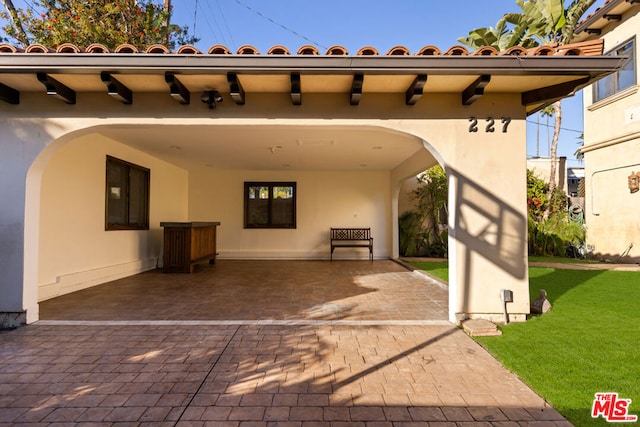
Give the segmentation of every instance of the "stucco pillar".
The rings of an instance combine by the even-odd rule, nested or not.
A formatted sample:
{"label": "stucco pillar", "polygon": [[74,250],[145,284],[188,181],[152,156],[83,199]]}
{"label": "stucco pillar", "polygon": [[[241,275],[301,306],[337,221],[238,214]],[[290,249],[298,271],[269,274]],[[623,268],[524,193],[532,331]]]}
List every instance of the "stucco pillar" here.
{"label": "stucco pillar", "polygon": [[37,247],[28,249],[26,244],[27,222],[27,178],[31,165],[49,139],[41,126],[30,120],[19,123],[2,120],[0,124],[0,142],[2,155],[0,159],[0,228],[0,299],[0,327],[15,327],[38,319],[37,293],[35,283],[30,289],[24,285],[27,280],[35,280],[34,271],[25,270],[25,253],[33,264],[37,266]]}

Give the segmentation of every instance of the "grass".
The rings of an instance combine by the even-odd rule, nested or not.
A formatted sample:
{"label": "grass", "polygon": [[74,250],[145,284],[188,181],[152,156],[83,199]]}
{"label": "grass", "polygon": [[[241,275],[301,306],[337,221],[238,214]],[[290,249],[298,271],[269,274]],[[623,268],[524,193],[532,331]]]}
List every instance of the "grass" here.
{"label": "grass", "polygon": [[[545,289],[553,306],[550,313],[535,317],[523,323],[514,323],[500,327],[504,334],[499,337],[476,337],[477,341],[513,372],[548,401],[564,416],[576,426],[609,425],[603,418],[593,419],[589,416],[595,392],[618,392],[620,398],[632,399],[629,412],[640,416],[640,318],[638,311],[640,296],[640,273],[630,272],[550,269],[531,267],[529,271],[531,299],[536,299],[539,289]],[[435,271],[441,270],[443,266],[432,266]]]}
{"label": "grass", "polygon": [[411,262],[410,264],[419,269],[426,271],[436,277],[448,282],[448,264],[447,260],[442,262]]}
{"label": "grass", "polygon": [[529,256],[529,262],[539,262],[556,263],[560,263],[589,264],[594,264],[601,263],[601,261],[582,259],[562,257],[542,256]]}

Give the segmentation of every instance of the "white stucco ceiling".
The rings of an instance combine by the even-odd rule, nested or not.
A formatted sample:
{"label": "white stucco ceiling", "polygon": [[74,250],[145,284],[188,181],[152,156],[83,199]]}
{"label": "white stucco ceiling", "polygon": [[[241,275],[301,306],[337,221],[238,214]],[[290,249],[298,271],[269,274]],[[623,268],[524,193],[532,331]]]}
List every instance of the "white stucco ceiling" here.
{"label": "white stucco ceiling", "polygon": [[207,168],[222,169],[271,170],[301,169],[310,170],[391,170],[419,150],[424,149],[418,138],[391,132],[382,128],[333,126],[270,126],[266,125],[244,126],[217,125],[177,126],[132,126],[120,127],[116,125],[99,130],[102,135],[148,153],[175,165],[189,170]]}

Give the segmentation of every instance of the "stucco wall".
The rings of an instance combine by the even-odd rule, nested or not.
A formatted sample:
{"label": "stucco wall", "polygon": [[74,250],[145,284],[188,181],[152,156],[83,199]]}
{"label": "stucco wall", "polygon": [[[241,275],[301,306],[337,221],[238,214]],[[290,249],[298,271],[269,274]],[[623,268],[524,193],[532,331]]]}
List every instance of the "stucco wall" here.
{"label": "stucco wall", "polygon": [[[218,231],[218,251],[221,258],[261,258],[265,259],[282,258],[286,259],[329,258],[329,227],[371,227],[374,240],[374,257],[387,258],[390,252],[391,213],[390,202],[390,173],[385,171],[272,171],[214,170],[208,171],[192,171],[189,176],[189,219],[195,221],[221,221]],[[244,207],[243,196],[245,181],[293,181],[297,183],[297,229],[244,229],[243,224]],[[334,258],[368,259],[368,252],[364,249],[352,249],[335,250]]]}
{"label": "stucco wall", "polygon": [[640,206],[640,192],[631,193],[628,187],[628,176],[632,173],[640,172],[640,137],[622,144],[617,144],[606,148],[585,153],[586,188],[585,213],[587,229],[587,244],[592,245],[594,255],[605,259],[616,260],[624,253],[629,246],[633,245],[626,257],[620,260],[628,262],[640,262],[640,223],[638,219],[638,210]]}
{"label": "stucco wall", "polygon": [[[42,300],[154,268],[160,255],[162,232],[159,221],[183,221],[187,219],[187,194],[188,176],[187,172],[144,153],[97,134],[89,134],[67,143],[53,155],[42,175],[38,285],[38,299]],[[107,154],[150,169],[150,231],[121,230],[115,231],[105,231],[105,164]]]}
{"label": "stucco wall", "polygon": [[614,24],[615,28],[603,36],[605,40],[605,51],[611,50],[635,36],[636,85],[595,103],[591,88],[584,89],[585,121],[585,138],[584,153],[586,194],[585,207],[585,218],[587,229],[587,244],[592,245],[594,254],[599,257],[616,261],[633,245],[622,261],[633,262],[640,262],[640,227],[637,213],[640,208],[640,192],[630,194],[627,179],[631,172],[640,172],[640,37],[638,31],[640,27],[640,14],[623,17],[623,22]]}

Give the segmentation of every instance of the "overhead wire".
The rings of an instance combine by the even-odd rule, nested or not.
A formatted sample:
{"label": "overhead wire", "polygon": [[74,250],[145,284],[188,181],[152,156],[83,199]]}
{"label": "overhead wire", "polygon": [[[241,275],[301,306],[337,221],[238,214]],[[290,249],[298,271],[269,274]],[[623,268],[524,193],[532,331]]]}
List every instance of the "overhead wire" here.
{"label": "overhead wire", "polygon": [[307,41],[312,44],[324,49],[328,49],[327,47],[291,29],[269,17],[258,11],[243,3],[239,0],[234,0],[236,3],[273,24],[278,26],[288,32]]}
{"label": "overhead wire", "polygon": [[223,10],[220,5],[218,0],[215,0],[216,5],[219,11],[222,18],[222,20],[233,45],[235,46],[235,41],[233,37],[233,35],[227,23],[228,21],[225,16]]}
{"label": "overhead wire", "polygon": [[[205,19],[209,28],[210,28],[212,34],[214,38],[226,45],[230,44],[229,43],[224,34],[220,29],[221,26],[218,21],[216,13],[213,10],[209,2],[205,2],[206,7],[207,7],[210,14],[201,6],[200,7],[202,12],[210,17],[210,19]],[[210,21],[213,21],[217,29],[213,28]]]}

